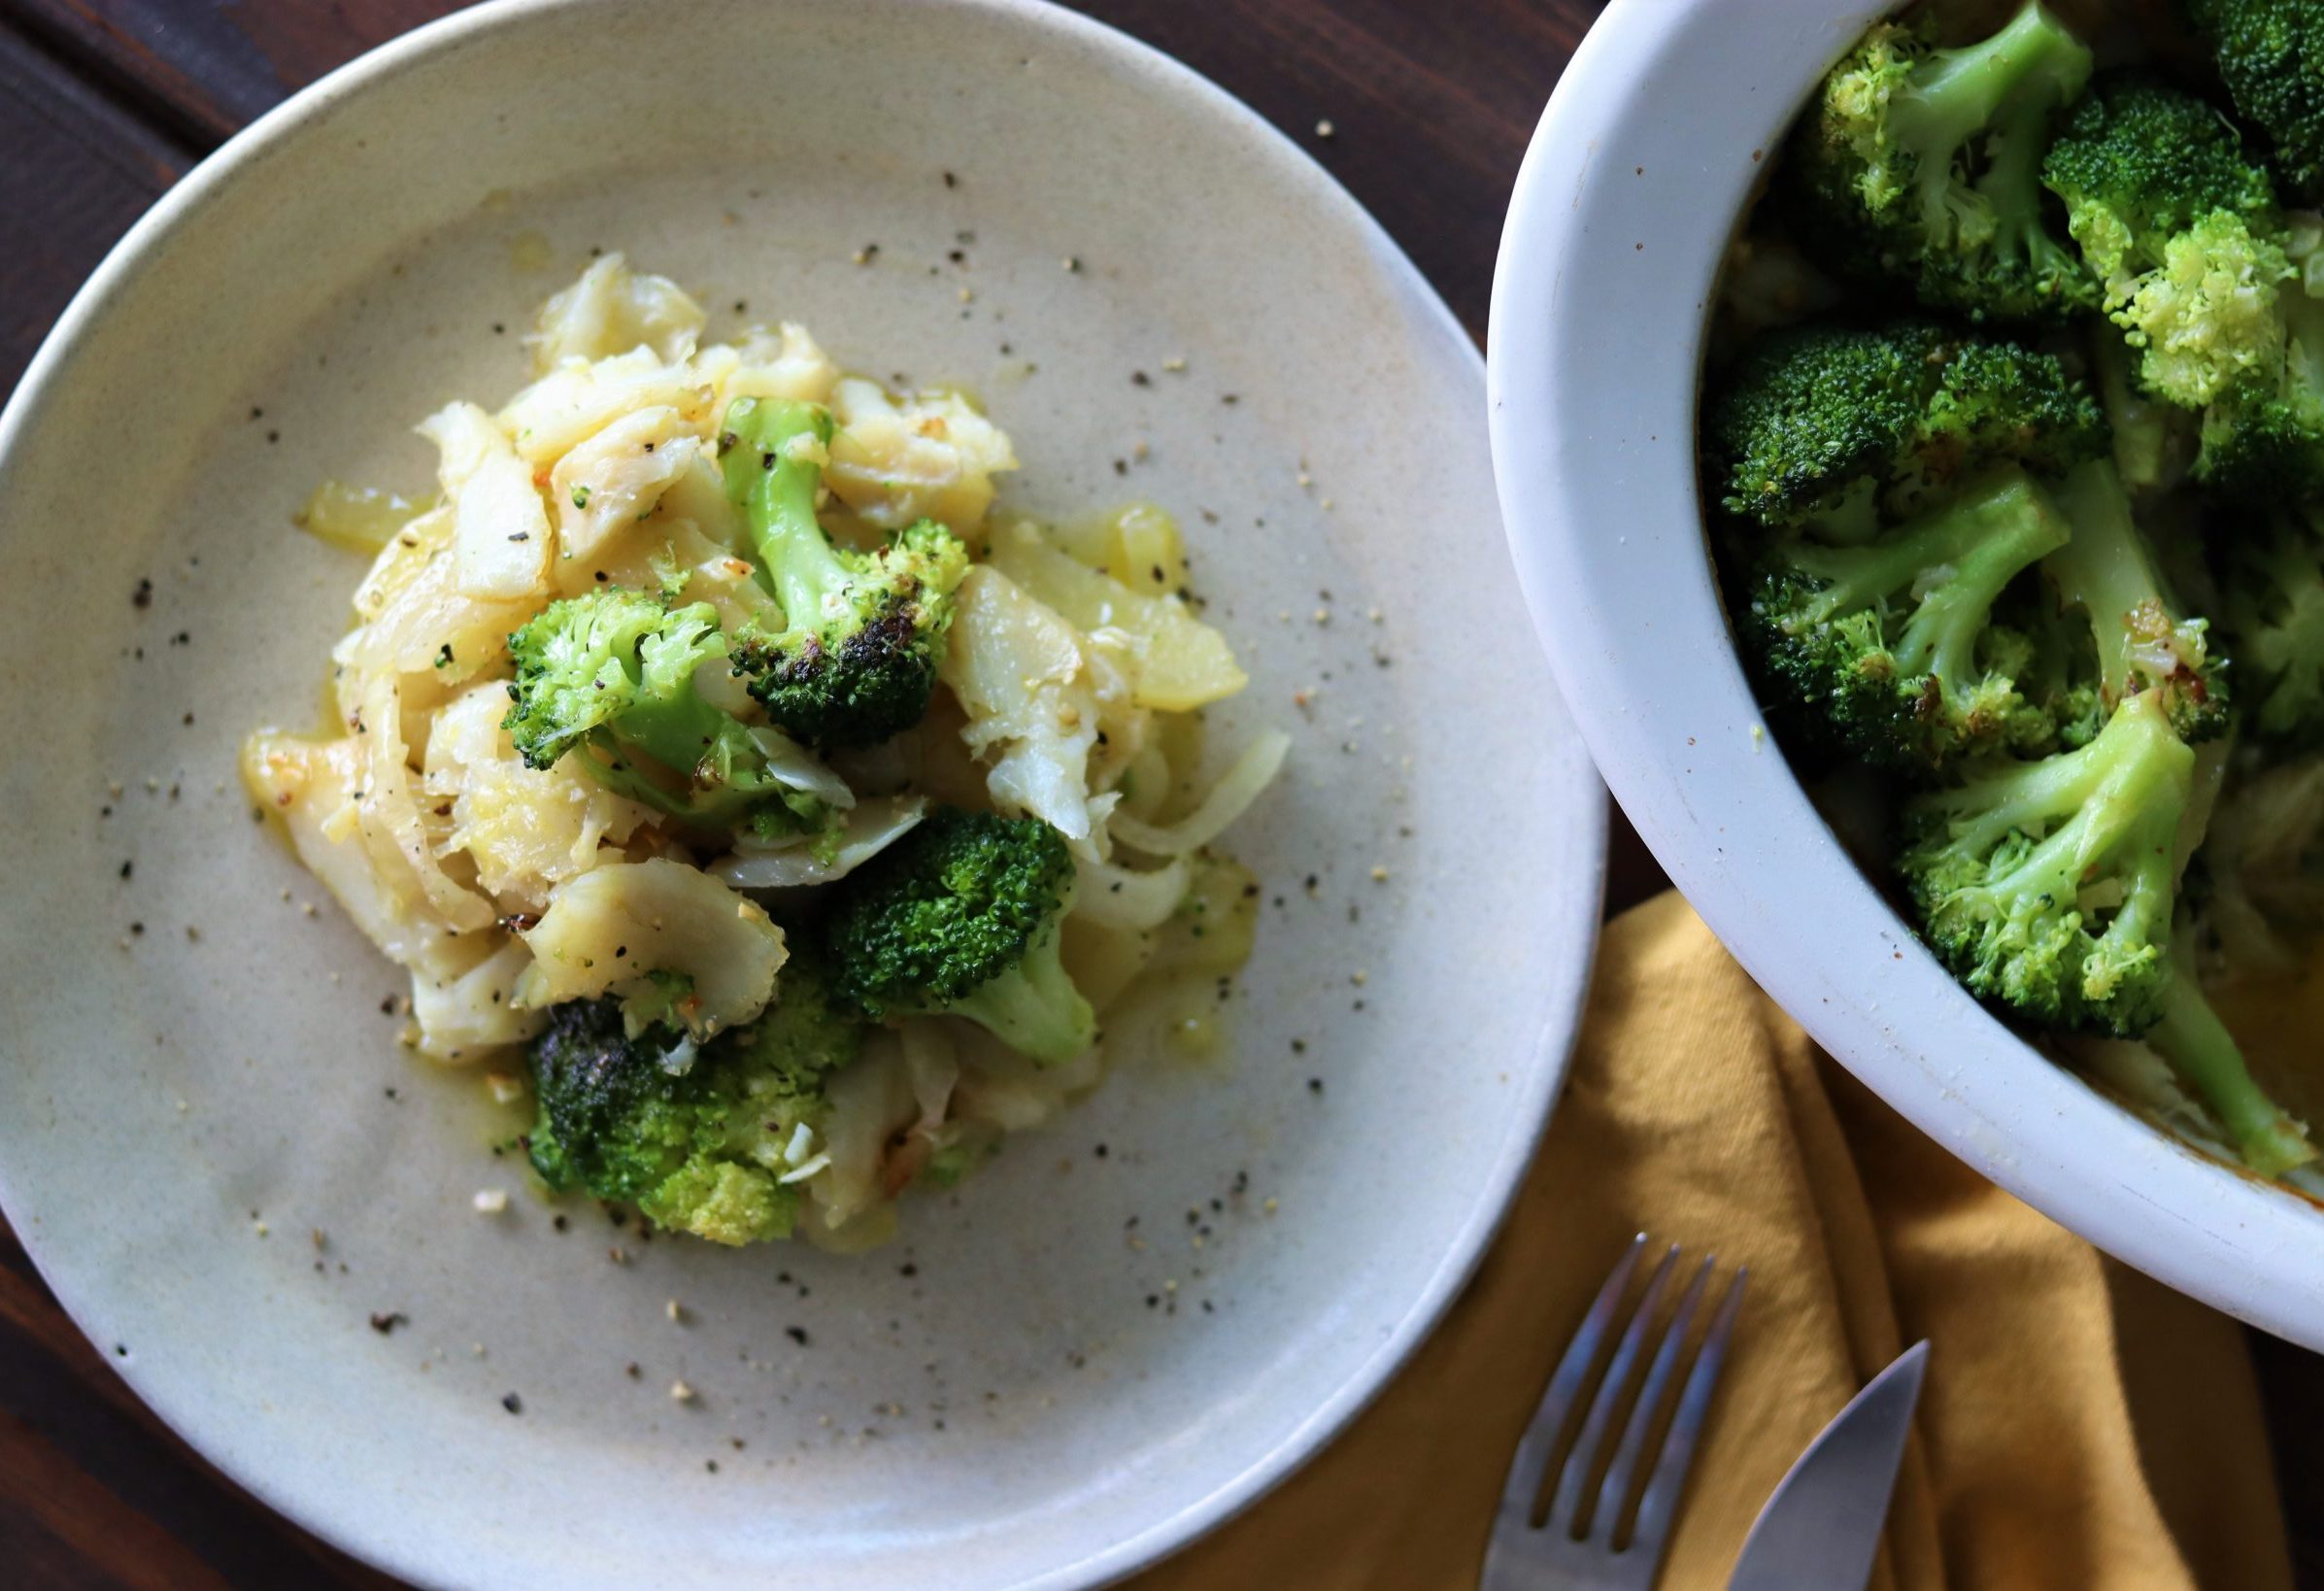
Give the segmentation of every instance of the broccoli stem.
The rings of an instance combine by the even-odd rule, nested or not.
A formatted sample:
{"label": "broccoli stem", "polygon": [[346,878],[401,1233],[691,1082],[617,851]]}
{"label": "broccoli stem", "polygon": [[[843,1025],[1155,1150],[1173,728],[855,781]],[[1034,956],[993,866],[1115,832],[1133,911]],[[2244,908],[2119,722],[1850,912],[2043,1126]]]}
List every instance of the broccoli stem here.
{"label": "broccoli stem", "polygon": [[2161,1017],[2147,1040],[2220,1121],[2245,1165],[2257,1174],[2272,1177],[2316,1158],[2304,1128],[2273,1101],[2252,1077],[2240,1048],[2192,977],[2180,971],[2172,977],[2162,996]]}
{"label": "broccoli stem", "polygon": [[2135,382],[2135,358],[2119,328],[2105,321],[2095,321],[2089,342],[2102,401],[2112,431],[2115,467],[2125,486],[2144,490],[2162,485],[2171,436],[2168,407],[2144,394]]}
{"label": "broccoli stem", "polygon": [[846,588],[851,574],[820,527],[815,509],[824,457],[834,430],[828,411],[815,404],[770,399],[740,399],[728,407],[722,443],[725,451],[724,469],[729,495],[745,510],[764,583],[782,606],[788,626],[810,626],[822,618],[824,594]]}
{"label": "broccoli stem", "polygon": [[2011,469],[1873,546],[1835,549],[1802,546],[1796,558],[1803,571],[1827,583],[1805,619],[1805,626],[1883,604],[1929,582],[1936,571],[1944,576],[1923,596],[1891,651],[1903,674],[1933,673],[1946,690],[1968,690],[1979,676],[1974,655],[1994,603],[2017,573],[2069,542],[2069,528],[2022,473]]}
{"label": "broccoli stem", "polygon": [[2071,539],[2045,563],[2064,606],[2084,611],[2097,638],[2104,692],[2109,707],[2124,698],[2133,688],[2132,626],[2136,617],[2160,603],[2159,581],[2143,538],[2135,525],[2128,496],[2114,468],[2101,459],[2078,465],[2057,489],[2057,501],[2072,527]]}
{"label": "broccoli stem", "polygon": [[1989,143],[1990,162],[1973,187],[1992,206],[1996,228],[1996,253],[2004,257],[2026,260],[2046,272],[2073,273],[2077,262],[2055,241],[2043,220],[2041,164],[2048,148],[2048,120],[2066,94],[2046,85],[2033,85],[2011,101]]}
{"label": "broccoli stem", "polygon": [[1029,946],[1018,963],[941,1009],[983,1025],[1011,1047],[1042,1065],[1061,1065],[1078,1057],[1095,1038],[1095,1013],[1064,968],[1060,954],[1061,935],[1053,925],[1040,940]]}
{"label": "broccoli stem", "polygon": [[674,771],[697,777],[721,741],[739,729],[730,716],[702,698],[689,686],[667,701],[644,700],[622,717],[619,736]]}
{"label": "broccoli stem", "polygon": [[[1958,156],[1970,140],[1991,123],[2022,86],[2033,108],[2020,113],[2038,118],[2077,90],[2090,70],[2088,51],[2038,3],[2029,2],[2004,28],[1976,45],[1935,52],[1889,113],[1900,142],[1914,152],[1917,162],[1913,180],[1925,227],[1936,237],[1952,236],[1952,187]],[[2038,167],[2040,139],[2034,137],[2014,140],[2035,146],[2008,157]],[[2043,73],[2050,79],[2046,92],[2034,81]],[[2024,179],[2032,186],[2031,169]]]}

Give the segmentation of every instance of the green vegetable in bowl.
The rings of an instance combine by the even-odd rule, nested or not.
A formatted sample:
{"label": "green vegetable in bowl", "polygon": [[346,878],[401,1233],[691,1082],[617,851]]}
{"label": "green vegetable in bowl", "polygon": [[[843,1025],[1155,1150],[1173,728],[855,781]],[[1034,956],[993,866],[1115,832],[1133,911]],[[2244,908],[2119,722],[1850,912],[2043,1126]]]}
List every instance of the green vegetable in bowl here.
{"label": "green vegetable in bowl", "polygon": [[2288,268],[2273,181],[2265,169],[2244,154],[2237,130],[2212,105],[2135,74],[2112,74],[2101,79],[2072,112],[2042,164],[2042,181],[2063,201],[2070,230],[2103,291],[2105,309],[2141,352],[2141,385],[2165,401],[2199,409],[2280,357],[2283,330],[2275,303]]}
{"label": "green vegetable in bowl", "polygon": [[2174,897],[2174,846],[2192,786],[2194,753],[2172,730],[2158,695],[2144,692],[2126,700],[2089,746],[2039,761],[2004,763],[1919,797],[1906,806],[1907,843],[1897,863],[1925,921],[1932,945],[1970,991],[2044,1028],[2135,1034],[2153,1025],[2168,970],[2167,953]]}
{"label": "green vegetable in bowl", "polygon": [[2056,320],[2093,305],[2096,287],[2071,249],[2051,232],[2038,175],[2056,113],[2078,97],[2091,73],[2091,51],[2040,5],[2030,0],[1999,33],[1960,49],[1937,49],[1933,13],[1924,10],[1916,23],[1876,25],[1830,73],[1796,127],[1782,183],[1802,239],[1832,239],[1833,263],[1857,278],[1908,286],[1922,303],[1983,320]]}
{"label": "green vegetable in bowl", "polygon": [[1877,526],[1883,515],[1908,509],[1963,476],[2002,462],[2058,471],[2105,449],[2107,438],[2104,411],[2056,357],[2015,344],[1969,337],[1929,321],[1906,320],[1873,328],[1818,324],[1765,335],[1722,377],[1706,400],[1702,442],[1710,482],[1726,510],[1771,526],[1812,527],[1829,539],[1860,539]]}
{"label": "green vegetable in bowl", "polygon": [[2324,201],[2324,7],[2315,0],[2188,0],[2187,15],[2213,52],[2215,65],[2238,109],[2266,132],[2273,144],[2273,162],[2298,195],[2310,202]]}
{"label": "green vegetable in bowl", "polygon": [[1768,677],[1795,700],[1824,713],[1849,748],[1885,765],[1935,768],[1982,750],[2040,751],[2056,744],[2060,728],[2049,707],[2020,685],[2033,660],[2033,642],[2021,629],[1993,622],[1996,603],[2018,575],[2068,542],[2068,525],[2027,475],[2011,467],[1868,544],[1832,547],[1800,535],[1781,539],[1763,554],[1751,585],[1744,635]]}

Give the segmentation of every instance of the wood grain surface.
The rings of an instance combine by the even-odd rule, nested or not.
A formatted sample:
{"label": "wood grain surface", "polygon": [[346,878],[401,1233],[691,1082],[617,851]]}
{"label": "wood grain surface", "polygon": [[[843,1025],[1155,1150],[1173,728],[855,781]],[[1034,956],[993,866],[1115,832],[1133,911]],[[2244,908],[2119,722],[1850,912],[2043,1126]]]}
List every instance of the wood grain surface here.
{"label": "wood grain surface", "polygon": [[[1481,340],[1502,210],[1539,109],[1603,0],[1074,0],[1076,7],[1166,51],[1227,86],[1312,152],[1380,219]],[[286,95],[372,47],[458,8],[457,0],[0,0],[0,392],[12,388],[58,312],[118,236],[194,162]],[[215,1588],[387,1588],[397,1584],[321,1544],[219,1475],[143,1408],[72,1325],[3,1223],[0,1227],[0,1587],[211,1591]],[[2304,1587],[2324,1591],[2324,1360],[2255,1336]],[[1664,886],[1661,872],[1617,813],[1607,905],[1616,911]]]}

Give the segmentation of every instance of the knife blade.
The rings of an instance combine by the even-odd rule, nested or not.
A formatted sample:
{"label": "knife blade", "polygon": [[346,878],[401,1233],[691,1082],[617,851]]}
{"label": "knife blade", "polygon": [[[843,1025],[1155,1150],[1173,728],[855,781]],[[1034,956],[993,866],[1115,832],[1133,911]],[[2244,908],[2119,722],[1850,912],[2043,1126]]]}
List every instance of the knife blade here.
{"label": "knife blade", "polygon": [[1812,1441],[1787,1473],[1755,1520],[1730,1582],[1730,1591],[1860,1591],[1869,1581],[1925,1371],[1929,1344],[1924,1340],[1907,1349],[1870,1381]]}

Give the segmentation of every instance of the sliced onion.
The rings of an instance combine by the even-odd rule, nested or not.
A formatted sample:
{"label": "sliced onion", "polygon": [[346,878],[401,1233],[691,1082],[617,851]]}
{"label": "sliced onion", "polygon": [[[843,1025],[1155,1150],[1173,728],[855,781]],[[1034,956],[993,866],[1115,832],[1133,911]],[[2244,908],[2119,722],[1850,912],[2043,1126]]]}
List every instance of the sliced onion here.
{"label": "sliced onion", "polygon": [[1127,931],[1151,931],[1166,921],[1186,896],[1191,874],[1186,858],[1178,855],[1161,869],[1147,871],[1083,859],[1078,862],[1079,881],[1072,913],[1105,928]]}
{"label": "sliced onion", "polygon": [[1212,788],[1195,811],[1171,825],[1159,827],[1118,811],[1110,818],[1110,830],[1116,841],[1156,857],[1181,857],[1210,842],[1243,814],[1280,770],[1291,744],[1288,734],[1270,729],[1259,735]]}
{"label": "sliced onion", "polygon": [[947,1115],[951,1097],[960,1074],[954,1041],[944,1023],[925,1017],[906,1021],[898,1031],[911,1087],[920,1114],[914,1130],[928,1133],[942,1124]]}
{"label": "sliced onion", "polygon": [[856,805],[856,796],[846,782],[804,747],[778,730],[766,728],[752,728],[748,732],[766,759],[767,771],[787,788],[810,795],[843,810]]}
{"label": "sliced onion", "polygon": [[843,877],[910,830],[926,814],[926,796],[872,797],[853,806],[841,830],[838,845],[825,862],[818,846],[795,842],[779,849],[744,849],[710,865],[713,875],[739,889],[777,889],[820,885]]}

